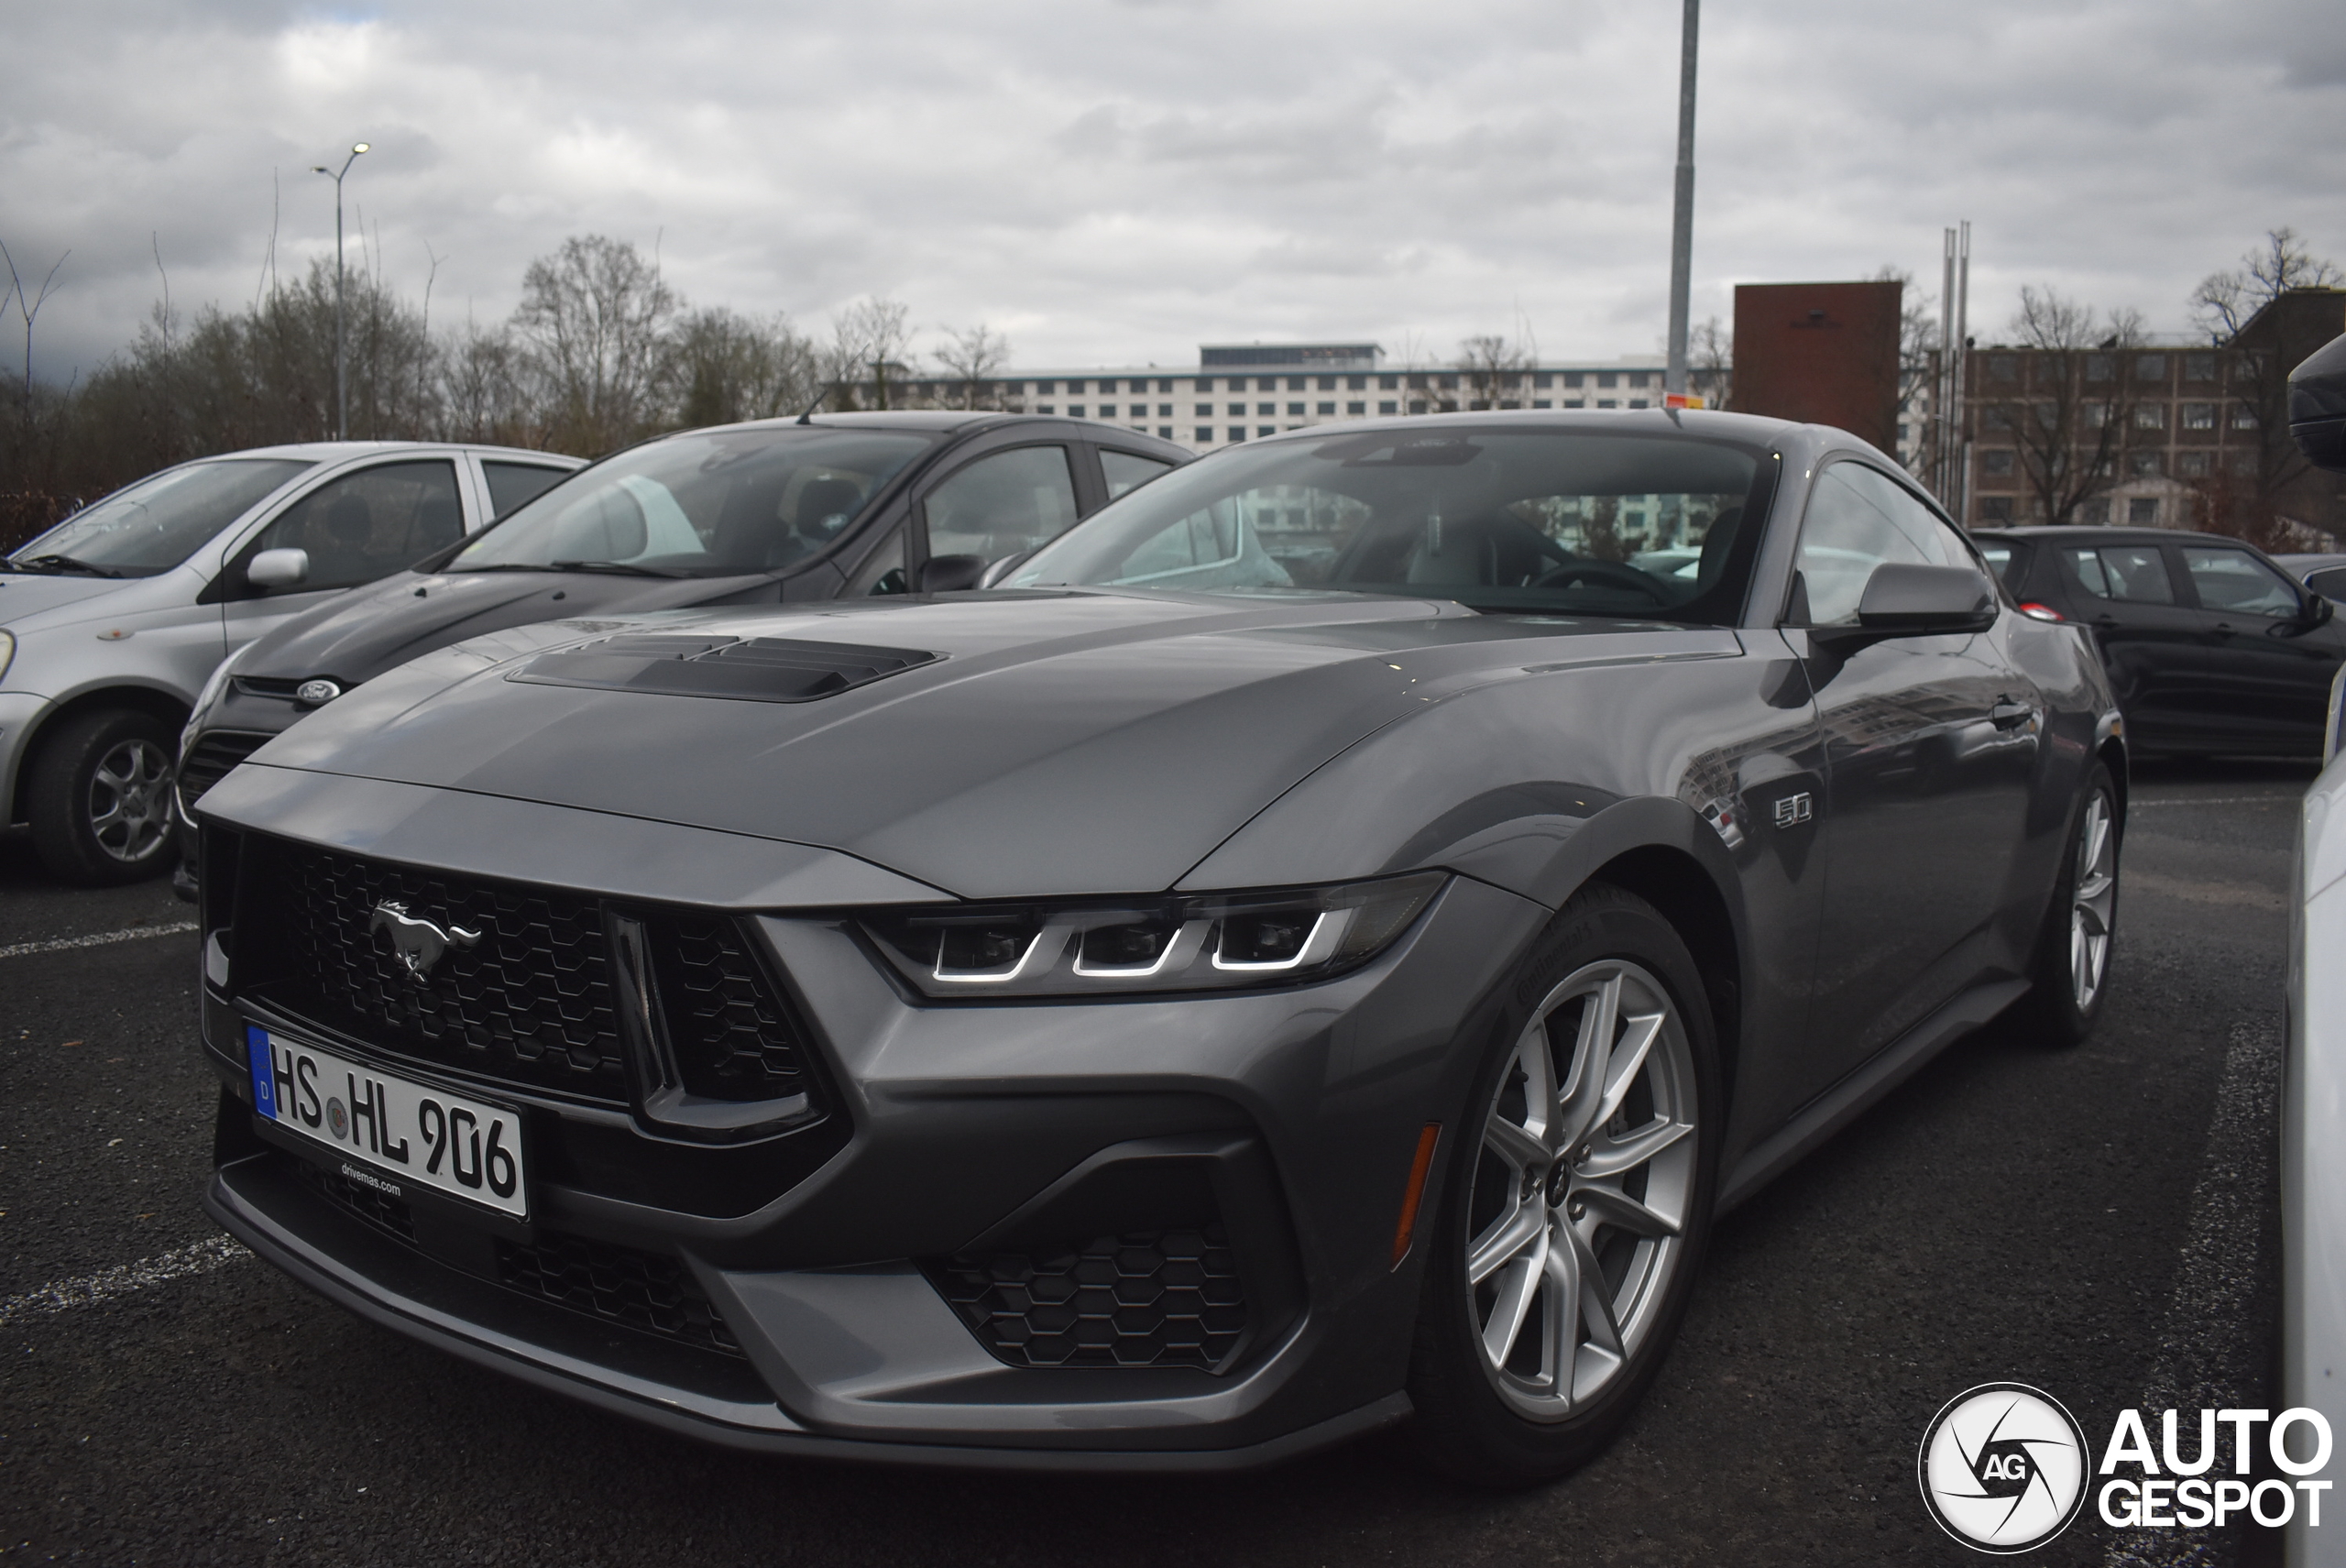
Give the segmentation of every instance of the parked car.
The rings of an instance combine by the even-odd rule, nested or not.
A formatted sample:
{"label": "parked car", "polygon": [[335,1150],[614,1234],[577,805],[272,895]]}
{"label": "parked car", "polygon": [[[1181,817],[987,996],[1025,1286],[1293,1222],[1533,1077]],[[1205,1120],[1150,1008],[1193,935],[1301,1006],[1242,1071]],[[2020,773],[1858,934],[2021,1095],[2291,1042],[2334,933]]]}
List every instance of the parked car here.
{"label": "parked car", "polygon": [[[924,411],[833,415],[674,433],[609,457],[471,544],[455,542],[371,588],[321,604],[255,643],[203,694],[183,736],[178,789],[180,830],[192,865],[195,829],[185,812],[228,770],[296,719],[413,656],[474,636],[552,617],[805,601],[972,587],[987,565],[1040,546],[1102,505],[1190,458],[1188,449],[1134,432],[1073,420],[983,413]],[[184,868],[177,886],[192,900],[194,879]]]}
{"label": "parked car", "polygon": [[176,738],[205,681],[226,656],[319,601],[457,542],[579,466],[576,458],[495,447],[411,443],[322,443],[265,447],[186,463],[148,477],[66,520],[0,560],[0,826],[24,825],[47,869],[83,884],[134,881],[161,872],[172,857],[171,774]]}
{"label": "parked car", "polygon": [[[2300,814],[2288,972],[2287,1042],[2282,1096],[2281,1161],[2283,1257],[2280,1408],[2316,1409],[2335,1431],[2346,1427],[2346,1398],[2340,1392],[2346,1351],[2346,668],[2342,668],[2329,693],[2323,771],[2307,793]],[[2346,335],[2340,336],[2297,367],[2291,375],[2292,436],[2313,466],[2346,474]],[[2346,1568],[2346,1537],[2308,1527],[2308,1510],[2296,1510],[2286,1528],[2286,1560],[2297,1568]],[[2310,1460],[2310,1432],[2296,1427],[2296,1460]]]}
{"label": "parked car", "polygon": [[2346,602],[2346,554],[2288,554],[2276,555],[2272,558],[2321,596],[2335,602]]}
{"label": "parked car", "polygon": [[[1485,1485],[1551,1477],[1590,1455],[1641,1398],[1678,1327],[1715,1213],[1749,1195],[1963,1034],[2005,1013],[2052,1044],[2083,1038],[2107,1003],[2127,759],[2115,701],[2082,629],[2018,614],[1960,532],[1880,454],[1842,432],[1725,413],[1473,413],[1314,430],[1215,452],[1104,508],[984,591],[540,621],[425,654],[337,699],[259,750],[203,795],[203,1049],[223,1081],[210,1212],[260,1255],[360,1314],[470,1361],[654,1423],[753,1450],[934,1464],[1213,1470],[1280,1459],[1412,1416],[1431,1462]],[[1701,542],[1696,573],[1660,576],[1581,550],[1620,495],[1661,496]],[[1258,528],[1322,533],[1327,554],[1272,556]]]}
{"label": "parked car", "polygon": [[2335,607],[2252,546],[2229,537],[2167,530],[2077,526],[1979,530],[1974,536],[2024,610],[2088,627],[2110,669],[2135,755],[2243,753],[2310,757],[2319,753],[2326,692],[2346,652],[2346,626],[2334,620]]}

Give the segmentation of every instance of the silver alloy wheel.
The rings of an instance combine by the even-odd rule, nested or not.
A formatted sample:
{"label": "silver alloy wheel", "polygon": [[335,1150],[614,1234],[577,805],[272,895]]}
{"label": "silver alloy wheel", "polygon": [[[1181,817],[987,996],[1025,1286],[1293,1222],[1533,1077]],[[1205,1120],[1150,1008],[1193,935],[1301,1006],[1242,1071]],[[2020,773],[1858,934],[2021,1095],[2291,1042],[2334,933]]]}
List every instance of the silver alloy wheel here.
{"label": "silver alloy wheel", "polygon": [[1486,1114],[1470,1200],[1465,1275],[1485,1369],[1507,1404],[1530,1420],[1557,1420],[1570,1416],[1618,1375],[1654,1327],[1684,1251],[1698,1157],[1694,1069],[1684,1025],[1667,991],[1648,970],[1624,959],[1606,959],[1583,967],[1552,988],[1520,1034]]}
{"label": "silver alloy wheel", "polygon": [[152,855],[170,832],[170,759],[162,748],[148,740],[135,738],[116,743],[99,762],[92,776],[88,802],[88,824],[98,845],[112,859],[126,863],[137,863]]}
{"label": "silver alloy wheel", "polygon": [[2117,890],[2116,840],[2108,795],[2096,788],[2083,814],[2075,852],[2071,920],[2070,963],[2073,1002],[2080,1014],[2089,1011],[2100,992],[2107,971]]}

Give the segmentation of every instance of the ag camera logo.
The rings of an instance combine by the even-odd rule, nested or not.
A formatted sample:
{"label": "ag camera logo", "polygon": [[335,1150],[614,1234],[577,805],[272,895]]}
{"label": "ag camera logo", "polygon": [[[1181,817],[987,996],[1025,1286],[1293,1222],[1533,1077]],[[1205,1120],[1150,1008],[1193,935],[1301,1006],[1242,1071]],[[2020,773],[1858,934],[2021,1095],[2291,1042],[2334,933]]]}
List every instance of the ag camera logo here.
{"label": "ag camera logo", "polygon": [[1924,1502],[1933,1518],[1954,1540],[1990,1554],[2019,1554],[2040,1547],[2062,1533],[2077,1516],[2085,1501],[2089,1460],[2082,1428],[2058,1401],[2034,1387],[2016,1383],[1992,1383],[1968,1389],[1945,1405],[1924,1431],[1918,1456],[1918,1472]]}

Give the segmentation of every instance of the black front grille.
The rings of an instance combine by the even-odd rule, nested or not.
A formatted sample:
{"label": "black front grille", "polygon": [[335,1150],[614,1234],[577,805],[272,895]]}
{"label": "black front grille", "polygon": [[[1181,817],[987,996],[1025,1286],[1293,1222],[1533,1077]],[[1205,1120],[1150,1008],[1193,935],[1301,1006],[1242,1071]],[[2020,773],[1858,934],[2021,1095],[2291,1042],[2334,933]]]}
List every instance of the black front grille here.
{"label": "black front grille", "polygon": [[731,920],[682,916],[653,921],[651,927],[662,1002],[686,1091],[711,1098],[740,1101],[782,1098],[806,1089],[799,1036]]}
{"label": "black front grille", "polygon": [[344,1175],[300,1159],[290,1159],[303,1185],[345,1212],[393,1239],[411,1247],[417,1244],[411,1210],[406,1202]]}
{"label": "black front grille", "polygon": [[574,1236],[550,1236],[532,1245],[499,1240],[496,1251],[500,1282],[527,1295],[611,1322],[738,1357],[743,1354],[696,1279],[679,1260]]}
{"label": "black front grille", "polygon": [[[397,1053],[471,1073],[621,1105],[628,1098],[604,925],[598,903],[543,890],[470,882],[306,848],[280,846],[274,891],[298,972],[292,1000],[298,1011],[315,1010],[321,1022]],[[392,921],[377,917],[386,904],[456,934],[438,960],[421,980],[405,967],[393,946]]]}
{"label": "black front grille", "polygon": [[1051,1254],[963,1255],[925,1266],[931,1280],[991,1352],[1012,1365],[1040,1367],[1222,1367],[1234,1353],[1248,1325],[1248,1311],[1235,1258],[1220,1224],[1197,1229],[1131,1233],[1101,1237],[1081,1247]]}
{"label": "black front grille", "polygon": [[269,734],[215,730],[203,734],[180,761],[178,784],[182,809],[188,809],[225,774],[275,736]]}

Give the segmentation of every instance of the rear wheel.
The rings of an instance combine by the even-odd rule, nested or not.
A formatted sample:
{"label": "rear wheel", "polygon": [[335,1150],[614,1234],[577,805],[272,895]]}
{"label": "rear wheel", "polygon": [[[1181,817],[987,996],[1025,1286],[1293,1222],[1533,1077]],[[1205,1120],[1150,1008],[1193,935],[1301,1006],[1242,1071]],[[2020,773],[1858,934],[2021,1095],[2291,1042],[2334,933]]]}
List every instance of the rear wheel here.
{"label": "rear wheel", "polygon": [[1450,1160],[1423,1296],[1410,1385],[1420,1451],[1432,1466],[1472,1485],[1510,1488],[1555,1478],[1591,1458],[1621,1425],[1656,1373],[1681,1319],[1708,1230],[1717,1132],[1716,1052],[1698,974],[1682,940],[1653,907],[1617,888],[1594,886],[1571,900],[1524,967],[1516,992],[1517,1008],[1480,1080]]}
{"label": "rear wheel", "polygon": [[45,740],[28,773],[27,803],[36,852],[53,875],[84,886],[137,882],[163,872],[172,860],[171,779],[174,736],[162,721],[136,710],[112,708],[65,718]]}
{"label": "rear wheel", "polygon": [[2099,763],[2091,770],[2071,828],[2055,894],[2039,942],[2026,1009],[2032,1030],[2047,1044],[2064,1047],[2082,1042],[2092,1032],[2106,1003],[2114,947],[2121,833],[2114,782],[2107,768]]}

